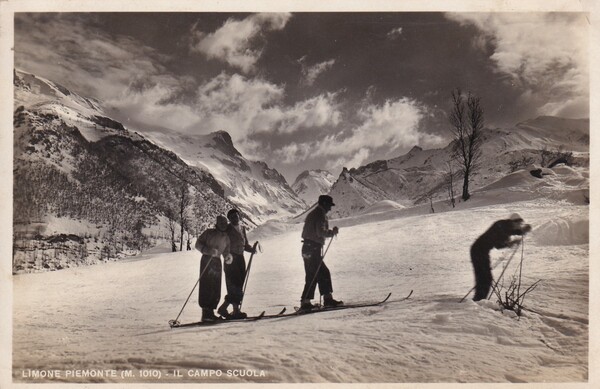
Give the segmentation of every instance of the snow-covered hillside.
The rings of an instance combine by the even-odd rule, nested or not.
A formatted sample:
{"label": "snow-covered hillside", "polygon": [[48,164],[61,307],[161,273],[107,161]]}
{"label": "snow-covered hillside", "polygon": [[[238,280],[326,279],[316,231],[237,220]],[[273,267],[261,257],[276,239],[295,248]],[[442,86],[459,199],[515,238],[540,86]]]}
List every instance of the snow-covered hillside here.
{"label": "snow-covered hillside", "polygon": [[[247,160],[235,147],[228,133],[222,130],[206,135],[188,136],[165,129],[161,132],[140,128],[133,129],[127,128],[107,115],[100,102],[94,99],[83,97],[51,81],[20,70],[15,70],[15,108],[22,107],[42,115],[59,118],[66,126],[75,127],[87,142],[97,142],[111,136],[123,136],[137,142],[150,140],[162,148],[171,152],[184,161],[188,166],[196,168],[201,175],[213,175],[224,189],[226,198],[246,212],[253,222],[257,224],[272,218],[289,216],[300,212],[307,206],[290,187],[283,176],[264,162]],[[69,159],[69,150],[60,153]],[[30,145],[24,144],[24,148]]]}
{"label": "snow-covered hillside", "polygon": [[271,168],[264,162],[247,160],[235,147],[229,134],[225,130],[206,135],[186,135],[162,131],[160,132],[146,132],[147,136],[161,146],[174,152],[190,165],[212,173],[224,188],[226,197],[249,215],[253,222],[257,224],[270,219],[292,216],[302,211],[307,206],[289,186],[284,177],[276,170]]}
{"label": "snow-covered hillside", "polygon": [[[124,133],[123,125],[107,117],[101,103],[95,99],[81,96],[50,80],[19,70],[15,70],[14,107],[22,106],[28,109],[35,110],[41,114],[56,115],[69,126],[77,126],[81,133],[88,141],[93,142],[111,135]],[[139,139],[135,133],[128,133],[129,136]]]}
{"label": "snow-covered hillside", "polygon": [[328,171],[324,170],[308,170],[301,173],[296,179],[292,185],[292,188],[299,197],[307,204],[314,204],[320,195],[328,194],[336,178]]}
{"label": "snow-covered hillside", "polygon": [[[341,227],[324,260],[332,272],[334,296],[348,302],[377,300],[392,292],[392,298],[383,306],[245,323],[228,323],[214,327],[170,329],[167,321],[176,318],[198,277],[199,254],[195,251],[172,253],[154,251],[132,260],[48,273],[15,275],[14,280],[13,335],[13,378],[15,382],[214,383],[272,382],[277,383],[326,382],[357,383],[586,383],[590,377],[589,292],[589,209],[582,189],[590,178],[587,169],[558,166],[545,172],[542,180],[523,169],[473,193],[472,199],[451,210],[445,202],[433,203],[436,213],[430,213],[429,204],[408,208],[392,202],[381,202],[369,212],[330,222]],[[263,251],[254,257],[243,310],[254,315],[263,310],[272,313],[298,304],[305,276],[300,251],[301,223],[268,222],[249,236],[260,241]],[[528,294],[522,317],[516,317],[512,311],[500,311],[494,300],[458,302],[474,284],[468,248],[496,220],[507,217],[515,211],[534,227],[518,250],[493,250],[491,254],[497,278],[513,252],[515,256],[504,274],[508,281],[521,265],[524,287],[541,280],[537,288]],[[200,319],[196,289],[179,319],[183,323]],[[411,299],[401,301],[412,289]],[[49,374],[59,374],[60,378],[47,378]]]}
{"label": "snow-covered hillside", "polygon": [[[460,164],[451,161],[452,145],[450,144],[444,148],[425,150],[415,145],[408,153],[389,160],[376,161],[358,168],[344,169],[331,189],[331,195],[344,201],[332,214],[337,217],[351,216],[364,211],[368,206],[383,200],[390,200],[405,206],[411,206],[442,199],[448,199],[449,175],[460,173]],[[537,169],[551,165],[561,155],[570,154],[571,164],[582,166],[589,166],[589,119],[568,119],[544,116],[518,124],[514,128],[504,129],[488,129],[484,131],[479,168],[471,175],[470,192],[494,182],[505,175],[522,168]],[[460,197],[463,178],[455,176],[453,184],[455,196]]]}
{"label": "snow-covered hillside", "polygon": [[[82,97],[50,81],[24,72],[15,71],[15,107],[13,125],[13,272],[53,270],[116,259],[125,255],[133,255],[151,246],[162,243],[171,236],[185,239],[214,223],[215,216],[230,209],[233,205],[225,199],[224,191],[211,174],[191,167],[173,153],[159,147],[142,136],[125,128],[122,124],[107,117],[97,101]],[[177,217],[174,209],[181,198],[181,193],[185,193],[188,204],[184,217]],[[180,233],[170,235],[171,226]],[[186,223],[185,232],[176,228]]]}

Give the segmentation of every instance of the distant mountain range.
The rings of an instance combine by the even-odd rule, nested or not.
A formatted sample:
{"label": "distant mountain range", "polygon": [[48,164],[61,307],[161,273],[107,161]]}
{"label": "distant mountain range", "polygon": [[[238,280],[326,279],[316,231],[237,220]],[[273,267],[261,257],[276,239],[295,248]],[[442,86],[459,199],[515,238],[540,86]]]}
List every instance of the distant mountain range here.
{"label": "distant mountain range", "polygon": [[305,203],[309,205],[315,203],[320,195],[328,194],[336,180],[334,176],[329,171],[323,170],[307,170],[300,174],[292,185],[292,188],[299,197],[304,200]]}
{"label": "distant mountain range", "polygon": [[[462,180],[459,176],[460,165],[454,161],[450,164],[453,144],[451,143],[444,148],[425,150],[415,145],[408,153],[392,159],[376,161],[354,169],[344,169],[330,190],[336,204],[331,213],[332,218],[354,215],[380,201],[391,200],[405,207],[417,205],[433,199],[438,200],[448,198],[448,181],[450,170],[456,175],[454,179],[454,189],[457,199],[461,193]],[[560,154],[572,153],[571,163],[589,167],[589,119],[571,119],[543,116],[519,124],[509,129],[485,129],[479,169],[472,175],[470,185],[471,191],[483,187],[518,169],[551,164]]]}
{"label": "distant mountain range", "polygon": [[45,255],[56,247],[57,240],[76,257],[102,259],[114,257],[126,251],[138,252],[163,239],[174,234],[180,246],[181,227],[183,223],[185,240],[214,224],[215,217],[234,207],[241,210],[250,227],[270,218],[290,216],[302,211],[306,205],[289,186],[283,176],[263,162],[246,160],[235,148],[229,135],[223,131],[195,137],[132,131],[106,114],[100,101],[79,95],[49,80],[16,69],[14,73],[15,112],[14,117],[14,202],[15,262],[22,268],[61,268],[79,261],[75,258],[51,261],[47,258],[31,257],[30,253],[38,249]]}
{"label": "distant mountain range", "polygon": [[270,168],[265,162],[248,160],[236,149],[229,134],[223,130],[206,135],[185,135],[164,131],[162,132],[146,132],[145,136],[161,147],[174,153],[184,160],[188,165],[205,172],[210,172],[224,189],[225,197],[239,208],[243,210],[252,223],[259,224],[271,218],[278,218],[291,216],[303,210],[307,206],[295,193],[281,174],[275,169]]}

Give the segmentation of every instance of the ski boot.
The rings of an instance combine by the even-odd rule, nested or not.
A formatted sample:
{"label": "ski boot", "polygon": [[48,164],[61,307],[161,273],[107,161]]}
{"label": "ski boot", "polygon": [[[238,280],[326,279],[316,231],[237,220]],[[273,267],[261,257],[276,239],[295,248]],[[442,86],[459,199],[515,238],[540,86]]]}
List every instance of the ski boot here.
{"label": "ski boot", "polygon": [[247,314],[241,311],[239,305],[233,305],[233,311],[230,316],[231,319],[243,319],[247,318]]}
{"label": "ski boot", "polygon": [[207,308],[202,308],[202,317],[201,321],[204,322],[214,322],[218,320],[220,319],[216,316],[215,315],[213,309]]}
{"label": "ski boot", "polygon": [[297,310],[300,311],[305,312],[309,312],[315,309],[319,308],[319,306],[318,305],[314,305],[310,302],[311,301],[307,299],[305,300],[301,300],[301,304],[299,309]]}
{"label": "ski boot", "polygon": [[231,314],[227,310],[229,303],[225,302],[218,308],[217,312],[219,315],[225,319],[229,319],[231,318]]}
{"label": "ski boot", "polygon": [[328,295],[324,296],[324,307],[328,308],[335,307],[343,305],[343,301],[334,300],[331,294]]}

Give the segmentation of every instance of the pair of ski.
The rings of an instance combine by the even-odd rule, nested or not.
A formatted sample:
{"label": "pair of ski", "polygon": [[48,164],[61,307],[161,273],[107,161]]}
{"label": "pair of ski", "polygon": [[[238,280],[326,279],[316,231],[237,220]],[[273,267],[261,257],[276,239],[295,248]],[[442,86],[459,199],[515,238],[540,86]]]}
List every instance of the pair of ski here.
{"label": "pair of ski", "polygon": [[[389,293],[383,300],[372,302],[367,302],[351,304],[346,304],[338,306],[332,307],[319,306],[309,310],[296,309],[295,312],[285,314],[286,308],[284,308],[277,314],[266,315],[265,311],[261,312],[259,315],[248,317],[244,319],[238,319],[220,320],[209,322],[196,322],[180,324],[176,322],[174,323],[170,322],[171,328],[177,328],[203,326],[209,326],[227,323],[246,322],[251,322],[265,319],[290,317],[323,312],[327,312],[347,309],[369,307],[381,305],[388,301],[392,293]],[[406,300],[411,296],[413,291],[411,290],[409,294],[400,301]]]}

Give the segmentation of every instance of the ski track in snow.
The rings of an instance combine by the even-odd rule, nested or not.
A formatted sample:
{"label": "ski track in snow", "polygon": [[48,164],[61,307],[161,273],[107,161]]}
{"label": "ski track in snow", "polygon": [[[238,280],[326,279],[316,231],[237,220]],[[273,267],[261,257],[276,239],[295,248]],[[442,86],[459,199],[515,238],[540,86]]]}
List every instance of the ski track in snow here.
{"label": "ski track in snow", "polygon": [[[332,273],[335,297],[348,302],[378,300],[393,292],[389,302],[381,306],[337,311],[297,317],[269,319],[250,323],[230,323],[212,327],[169,329],[168,320],[175,319],[198,277],[199,255],[196,251],[147,255],[130,260],[44,273],[15,275],[14,279],[13,376],[16,382],[28,382],[19,376],[22,369],[159,369],[163,375],[160,381],[136,377],[127,382],[228,382],[572,382],[588,380],[588,244],[579,225],[588,218],[588,207],[540,199],[533,202],[493,205],[450,212],[396,218],[356,224],[346,221],[332,244],[325,261]],[[496,220],[517,212],[534,227],[504,275],[512,276],[523,254],[523,285],[543,280],[524,302],[536,312],[525,311],[521,318],[499,310],[492,301],[458,303],[474,283],[469,256],[470,244]],[[249,314],[278,312],[284,305],[291,313],[302,292],[304,273],[300,252],[300,223],[275,236],[260,239],[263,251],[254,257],[244,307]],[[265,371],[265,377],[194,377],[187,373],[200,369]],[[178,321],[182,323],[200,320],[196,289]],[[492,252],[492,263],[509,257],[513,249]],[[120,380],[89,378],[87,382],[124,382]],[[552,234],[572,237],[553,244]],[[178,368],[184,377],[165,376]],[[408,301],[400,301],[411,290],[415,291]],[[498,266],[493,273],[498,276],[503,266]]]}

